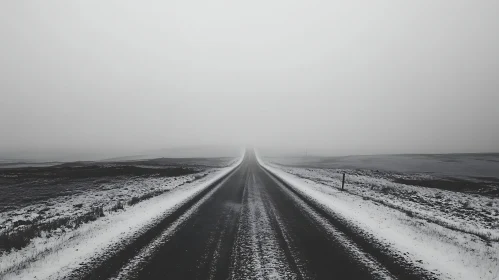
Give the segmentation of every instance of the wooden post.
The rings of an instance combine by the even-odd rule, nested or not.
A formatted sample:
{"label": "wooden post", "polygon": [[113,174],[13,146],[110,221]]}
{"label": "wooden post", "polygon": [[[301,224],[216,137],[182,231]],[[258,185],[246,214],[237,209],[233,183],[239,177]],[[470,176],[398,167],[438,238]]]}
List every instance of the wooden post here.
{"label": "wooden post", "polygon": [[345,173],[343,173],[342,186],[342,192],[344,190],[345,178]]}

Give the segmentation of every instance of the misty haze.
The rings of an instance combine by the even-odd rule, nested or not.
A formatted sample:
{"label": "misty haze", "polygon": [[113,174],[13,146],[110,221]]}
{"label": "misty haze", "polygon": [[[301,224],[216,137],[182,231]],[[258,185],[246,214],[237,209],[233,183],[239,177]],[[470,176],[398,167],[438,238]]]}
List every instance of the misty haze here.
{"label": "misty haze", "polygon": [[0,4],[0,279],[499,279],[499,1],[398,1],[392,0],[356,1],[193,1],[13,1]]}

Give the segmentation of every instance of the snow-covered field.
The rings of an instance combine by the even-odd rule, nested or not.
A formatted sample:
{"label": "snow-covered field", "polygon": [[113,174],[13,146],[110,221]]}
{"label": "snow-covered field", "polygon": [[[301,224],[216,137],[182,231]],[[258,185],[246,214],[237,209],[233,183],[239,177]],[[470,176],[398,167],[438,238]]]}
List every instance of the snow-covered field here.
{"label": "snow-covered field", "polygon": [[98,190],[89,191],[82,194],[78,194],[50,199],[42,203],[38,203],[14,210],[0,213],[0,230],[15,230],[20,226],[43,222],[52,222],[56,220],[63,220],[67,218],[73,219],[91,212],[94,209],[101,208],[104,212],[108,212],[120,203],[125,207],[135,198],[137,199],[152,194],[165,192],[202,177],[214,171],[215,170],[209,170],[196,174],[174,177],[144,178],[130,178],[126,180],[117,180],[113,182],[106,183]]}
{"label": "snow-covered field", "polygon": [[25,235],[36,233],[20,246],[0,251],[0,278],[5,279],[33,278],[35,276],[39,279],[64,276],[91,260],[113,252],[149,227],[222,176],[232,170],[238,164],[233,161],[227,168],[206,168],[198,173],[181,176],[169,177],[132,177],[125,180],[118,180],[107,183],[96,190],[92,190],[67,196],[58,197],[17,209],[0,213],[0,233],[4,236],[28,229]]}
{"label": "snow-covered field", "polygon": [[499,179],[499,154],[489,153],[487,154],[424,154],[392,155],[362,155],[331,157],[319,157],[315,156],[299,157],[273,157],[272,161],[286,165],[300,167],[343,169],[356,169],[385,171],[399,173],[421,173],[435,175],[443,177],[452,177],[492,179]]}
{"label": "snow-covered field", "polygon": [[[460,192],[398,183],[397,178],[407,179],[403,182],[415,182],[433,177],[441,178],[434,174],[422,173],[407,173],[373,170],[365,168],[328,168],[324,166],[315,169],[311,163],[304,164],[300,167],[284,165],[273,163],[267,159],[264,165],[269,171],[282,179],[298,192],[319,204],[333,216],[350,224],[362,234],[372,237],[373,241],[383,245],[396,255],[426,270],[432,271],[441,279],[499,279],[499,200],[497,196],[483,195],[476,192]],[[346,178],[345,191],[341,191],[342,172],[347,173]]]}

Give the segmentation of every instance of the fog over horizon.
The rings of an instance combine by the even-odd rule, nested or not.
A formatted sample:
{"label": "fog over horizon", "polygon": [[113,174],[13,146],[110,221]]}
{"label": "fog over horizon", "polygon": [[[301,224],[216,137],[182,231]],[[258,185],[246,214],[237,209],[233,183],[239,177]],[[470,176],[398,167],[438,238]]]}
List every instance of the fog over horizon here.
{"label": "fog over horizon", "polygon": [[499,152],[499,1],[399,1],[391,0],[369,1],[188,1],[55,1],[10,1],[0,4],[0,157],[35,157],[57,158],[64,154],[99,159],[181,147],[238,147],[251,146],[301,152],[306,150],[324,155]]}

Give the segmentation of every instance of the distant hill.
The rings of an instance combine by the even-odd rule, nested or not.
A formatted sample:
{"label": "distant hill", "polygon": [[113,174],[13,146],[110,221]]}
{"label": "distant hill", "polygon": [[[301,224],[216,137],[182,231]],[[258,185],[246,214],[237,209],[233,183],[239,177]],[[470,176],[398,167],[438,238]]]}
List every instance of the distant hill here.
{"label": "distant hill", "polygon": [[230,146],[206,146],[190,146],[176,147],[161,149],[149,150],[143,149],[141,152],[133,151],[128,152],[124,151],[120,152],[106,151],[90,151],[86,152],[80,151],[62,151],[58,150],[30,151],[24,151],[12,152],[0,154],[0,165],[6,165],[19,164],[23,165],[44,164],[48,162],[54,162],[59,163],[64,162],[87,161],[131,161],[152,159],[159,158],[208,158],[235,157],[240,156],[243,150],[242,147]]}

